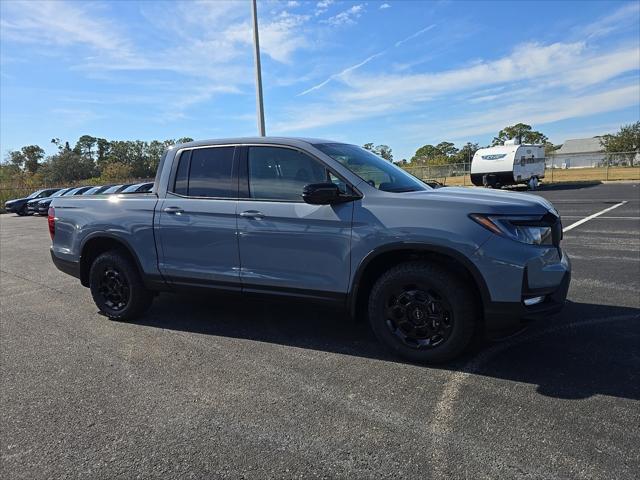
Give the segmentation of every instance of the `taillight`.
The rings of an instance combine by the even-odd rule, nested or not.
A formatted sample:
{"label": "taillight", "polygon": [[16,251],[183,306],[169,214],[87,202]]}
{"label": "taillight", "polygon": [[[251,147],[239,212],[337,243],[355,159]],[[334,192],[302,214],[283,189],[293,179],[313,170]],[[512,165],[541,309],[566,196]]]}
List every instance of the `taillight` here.
{"label": "taillight", "polygon": [[51,206],[48,210],[48,226],[51,239],[53,240],[55,235],[55,209]]}

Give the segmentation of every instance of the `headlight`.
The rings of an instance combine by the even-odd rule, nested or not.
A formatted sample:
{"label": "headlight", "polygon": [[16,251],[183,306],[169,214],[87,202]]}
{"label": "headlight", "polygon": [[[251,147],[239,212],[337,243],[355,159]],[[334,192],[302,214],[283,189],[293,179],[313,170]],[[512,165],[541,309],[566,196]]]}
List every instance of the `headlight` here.
{"label": "headlight", "polygon": [[470,218],[489,230],[496,234],[507,237],[518,242],[535,245],[553,245],[553,231],[551,223],[545,218],[526,216],[503,216],[497,215],[493,216],[478,214],[471,214]]}

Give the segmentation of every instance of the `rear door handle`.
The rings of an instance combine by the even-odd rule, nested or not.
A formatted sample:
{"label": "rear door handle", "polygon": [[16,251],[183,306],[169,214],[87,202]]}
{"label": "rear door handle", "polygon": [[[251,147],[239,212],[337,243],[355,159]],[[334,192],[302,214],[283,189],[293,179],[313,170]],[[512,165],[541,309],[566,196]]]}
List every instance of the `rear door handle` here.
{"label": "rear door handle", "polygon": [[249,210],[247,211],[241,212],[240,215],[242,217],[248,218],[261,219],[265,216],[262,212],[254,210]]}
{"label": "rear door handle", "polygon": [[183,209],[179,207],[174,206],[172,207],[167,207],[163,209],[164,212],[168,214],[173,214],[180,215],[185,212],[184,211]]}

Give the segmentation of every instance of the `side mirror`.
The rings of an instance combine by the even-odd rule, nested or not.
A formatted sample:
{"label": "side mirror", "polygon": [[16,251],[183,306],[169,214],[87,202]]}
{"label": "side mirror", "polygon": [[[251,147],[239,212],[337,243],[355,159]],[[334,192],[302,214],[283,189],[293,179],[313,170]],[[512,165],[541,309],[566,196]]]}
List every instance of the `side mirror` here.
{"label": "side mirror", "polygon": [[304,186],[302,197],[306,203],[314,205],[326,205],[338,202],[342,200],[340,197],[340,191],[337,185],[333,183],[328,182],[326,183],[315,183]]}

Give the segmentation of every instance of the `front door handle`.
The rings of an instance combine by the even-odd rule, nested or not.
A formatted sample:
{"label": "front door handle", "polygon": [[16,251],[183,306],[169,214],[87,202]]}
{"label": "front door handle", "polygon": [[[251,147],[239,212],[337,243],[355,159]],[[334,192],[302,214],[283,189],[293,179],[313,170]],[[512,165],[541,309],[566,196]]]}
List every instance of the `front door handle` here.
{"label": "front door handle", "polygon": [[164,212],[168,214],[173,214],[180,215],[185,212],[184,211],[182,208],[174,206],[170,207],[167,207],[163,209]]}
{"label": "front door handle", "polygon": [[257,219],[261,219],[265,216],[262,212],[255,210],[249,210],[247,211],[241,212],[240,215],[241,217]]}

